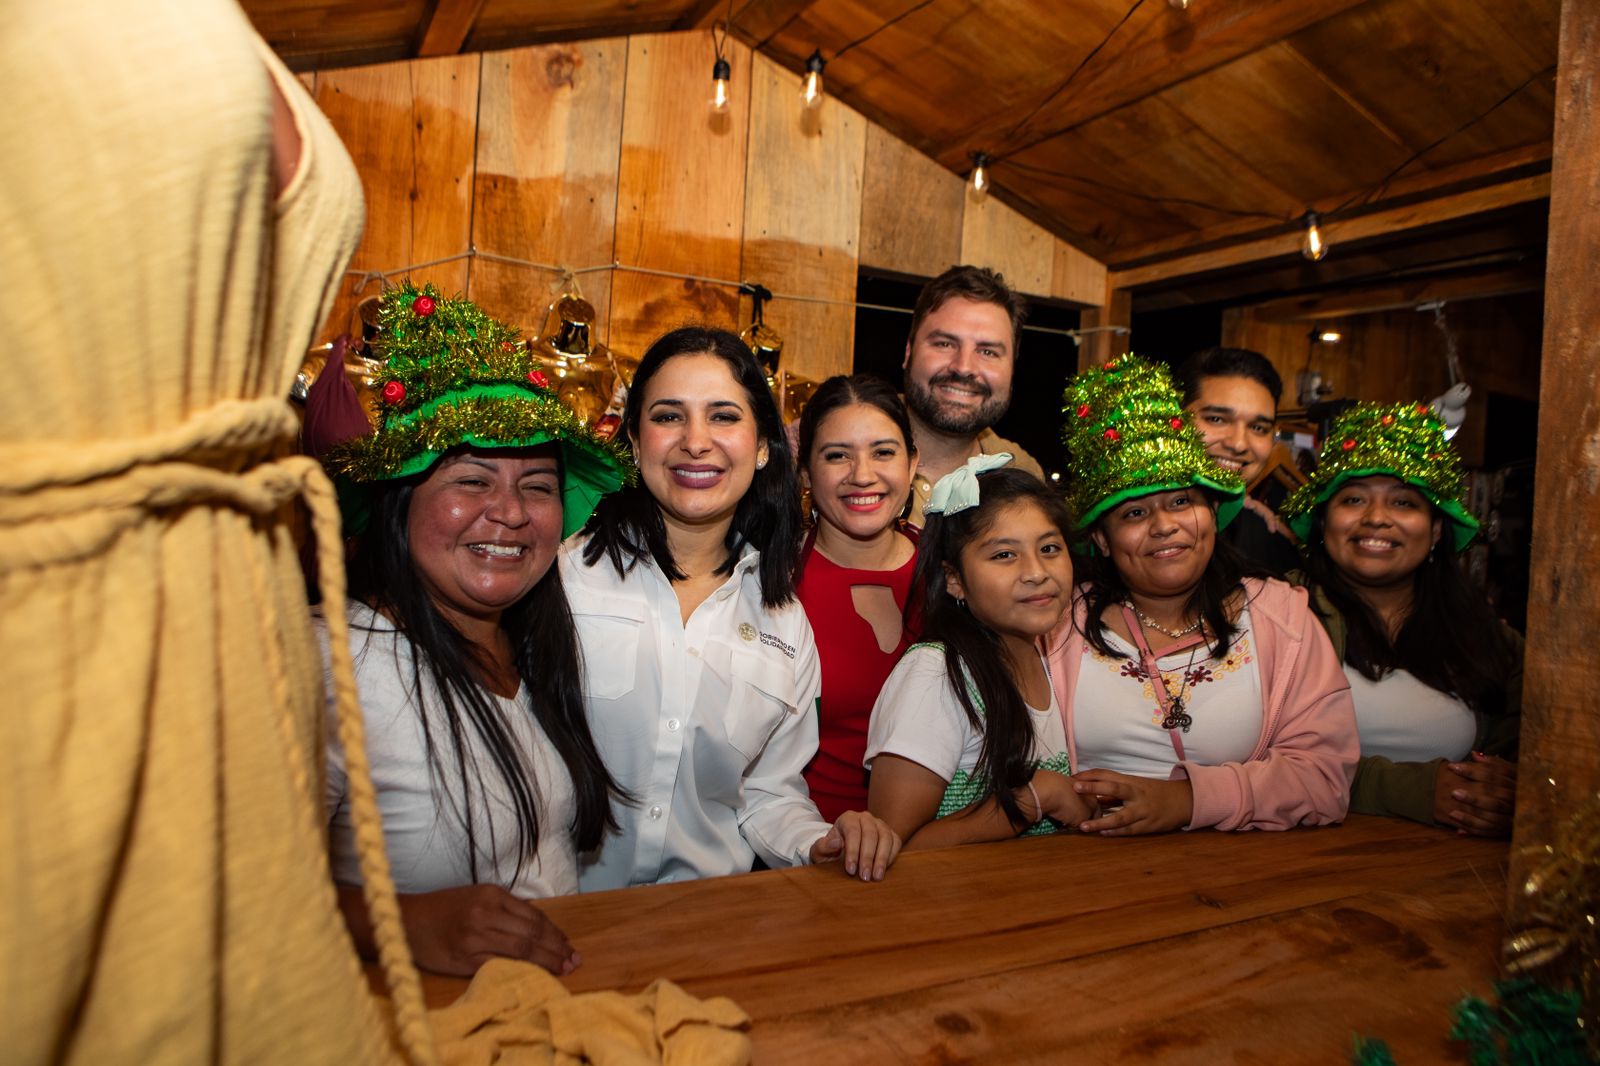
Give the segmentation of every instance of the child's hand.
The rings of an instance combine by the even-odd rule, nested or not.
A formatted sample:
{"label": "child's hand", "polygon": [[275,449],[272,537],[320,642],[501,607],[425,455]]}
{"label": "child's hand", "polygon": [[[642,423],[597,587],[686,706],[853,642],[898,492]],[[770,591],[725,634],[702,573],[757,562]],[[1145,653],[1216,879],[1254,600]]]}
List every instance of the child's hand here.
{"label": "child's hand", "polygon": [[1191,821],[1193,814],[1192,786],[1188,779],[1160,780],[1133,776],[1105,770],[1091,769],[1072,776],[1073,789],[1081,795],[1122,803],[1120,807],[1079,825],[1080,831],[1108,836],[1140,835],[1164,832],[1183,827]]}
{"label": "child's hand", "polygon": [[[1050,818],[1066,826],[1076,826],[1096,814],[1096,803],[1092,796],[1081,795],[1073,788],[1072,779],[1056,772],[1042,769],[1035,771],[1031,781],[1041,807],[1041,816]],[[1021,806],[1027,811],[1032,797],[1025,788],[1018,793]]]}
{"label": "child's hand", "polygon": [[886,822],[866,812],[848,811],[843,813],[826,834],[813,843],[809,852],[812,864],[843,860],[845,872],[864,881],[881,881],[901,849],[901,838]]}

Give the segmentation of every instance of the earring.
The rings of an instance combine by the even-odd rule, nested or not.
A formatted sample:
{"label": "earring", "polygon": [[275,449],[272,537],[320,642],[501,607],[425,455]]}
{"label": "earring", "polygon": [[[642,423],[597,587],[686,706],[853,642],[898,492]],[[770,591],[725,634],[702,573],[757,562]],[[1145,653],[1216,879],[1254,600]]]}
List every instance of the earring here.
{"label": "earring", "polygon": [[966,609],[966,600],[961,597],[955,597],[955,602],[959,608]]}
{"label": "earring", "polygon": [[757,461],[755,465],[757,470],[764,469],[768,462],[768,457],[764,455],[757,459]]}

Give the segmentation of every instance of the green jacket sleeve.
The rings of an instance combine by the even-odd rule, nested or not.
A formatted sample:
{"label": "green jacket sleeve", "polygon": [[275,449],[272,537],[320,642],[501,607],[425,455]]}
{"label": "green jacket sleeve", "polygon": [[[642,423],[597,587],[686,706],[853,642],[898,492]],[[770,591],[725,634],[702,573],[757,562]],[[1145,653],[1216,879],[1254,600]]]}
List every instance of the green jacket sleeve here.
{"label": "green jacket sleeve", "polygon": [[1350,812],[1355,813],[1403,817],[1426,824],[1437,824],[1433,817],[1435,780],[1439,768],[1446,760],[1438,759],[1422,762],[1395,762],[1381,756],[1364,756],[1359,760],[1351,791]]}

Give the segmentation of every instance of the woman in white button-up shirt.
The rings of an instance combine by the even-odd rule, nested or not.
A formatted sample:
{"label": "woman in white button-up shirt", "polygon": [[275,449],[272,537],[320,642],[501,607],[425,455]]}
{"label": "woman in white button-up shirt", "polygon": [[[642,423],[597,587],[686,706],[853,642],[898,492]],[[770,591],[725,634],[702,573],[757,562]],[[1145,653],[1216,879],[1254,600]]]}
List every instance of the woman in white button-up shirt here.
{"label": "woman in white button-up shirt", "polygon": [[561,566],[582,646],[590,727],[607,767],[634,799],[616,812],[621,828],[580,864],[580,887],[595,890],[748,871],[757,857],[771,867],[835,860],[861,879],[880,879],[899,850],[900,840],[882,822],[863,812],[848,812],[830,827],[809,799],[801,774],[817,747],[818,660],[809,622],[793,594],[799,523],[796,473],[778,413],[758,363],[740,339],[726,331],[687,327],[667,334],[650,347],[636,373],[623,420],[639,466],[641,485],[604,501],[584,533],[562,548]]}

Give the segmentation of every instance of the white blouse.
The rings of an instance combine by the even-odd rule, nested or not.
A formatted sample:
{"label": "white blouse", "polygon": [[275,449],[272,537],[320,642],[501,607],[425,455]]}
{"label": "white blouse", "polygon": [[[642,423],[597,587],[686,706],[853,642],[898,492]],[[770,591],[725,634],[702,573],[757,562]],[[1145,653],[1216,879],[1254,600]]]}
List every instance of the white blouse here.
{"label": "white blouse", "polygon": [[[974,728],[949,682],[943,649],[933,645],[918,645],[908,649],[887,680],[872,711],[864,763],[869,769],[875,756],[884,752],[914,761],[949,782],[961,771],[970,775],[976,767],[985,735]],[[1047,762],[1067,751],[1064,723],[1051,686],[1051,705],[1043,710],[1027,707],[1034,731],[1033,763]]]}
{"label": "white blouse", "polygon": [[[429,763],[421,718],[411,692],[414,650],[386,618],[359,602],[348,607],[356,680],[366,733],[366,745],[394,881],[401,893],[420,893],[473,884],[461,809],[463,790],[440,711],[438,692],[425,668],[421,679],[443,776],[438,778]],[[472,817],[478,852],[478,882],[497,884],[526,899],[574,893],[578,888],[576,851],[572,831],[575,814],[575,797],[571,777],[536,718],[525,690],[514,699],[490,697],[533,773],[532,782],[539,824],[538,851],[517,869],[515,808],[483,742],[469,724],[463,728],[467,766],[482,769],[482,782],[472,776]],[[327,720],[328,752],[325,799],[332,873],[339,885],[362,884],[347,793],[344,751],[338,739],[330,676]],[[330,637],[323,617],[313,619],[326,663]]]}
{"label": "white blouse", "polygon": [[1345,664],[1344,672],[1351,686],[1363,756],[1381,756],[1396,762],[1424,762],[1439,758],[1459,761],[1467,756],[1477,735],[1476,714],[1463,702],[1425,684],[1404,669],[1392,671],[1374,683],[1354,668]]}
{"label": "white blouse", "polygon": [[[1078,764],[1074,769],[1105,769],[1142,777],[1167,779],[1179,760],[1169,730],[1162,728],[1164,712],[1134,646],[1113,632],[1107,634],[1110,646],[1127,657],[1115,658],[1102,655],[1086,642],[1072,707]],[[1170,697],[1181,696],[1192,723],[1189,733],[1180,733],[1187,761],[1213,766],[1246,760],[1259,742],[1264,716],[1263,693],[1247,608],[1238,618],[1236,635],[1223,659],[1210,658],[1204,644],[1158,656],[1157,664]]]}
{"label": "white blouse", "polygon": [[621,787],[636,797],[633,805],[613,804],[621,832],[609,835],[598,852],[580,857],[580,888],[587,891],[746,872],[757,855],[773,867],[806,863],[810,847],[831,828],[810,800],[801,772],[817,750],[820,667],[811,627],[798,600],[774,611],[761,604],[758,551],[747,545],[724,584],[696,608],[685,625],[671,582],[653,561],[640,562],[622,576],[604,555],[592,568],[582,562],[583,537],[567,541],[559,557],[562,578],[581,640],[589,724],[602,759]]}

